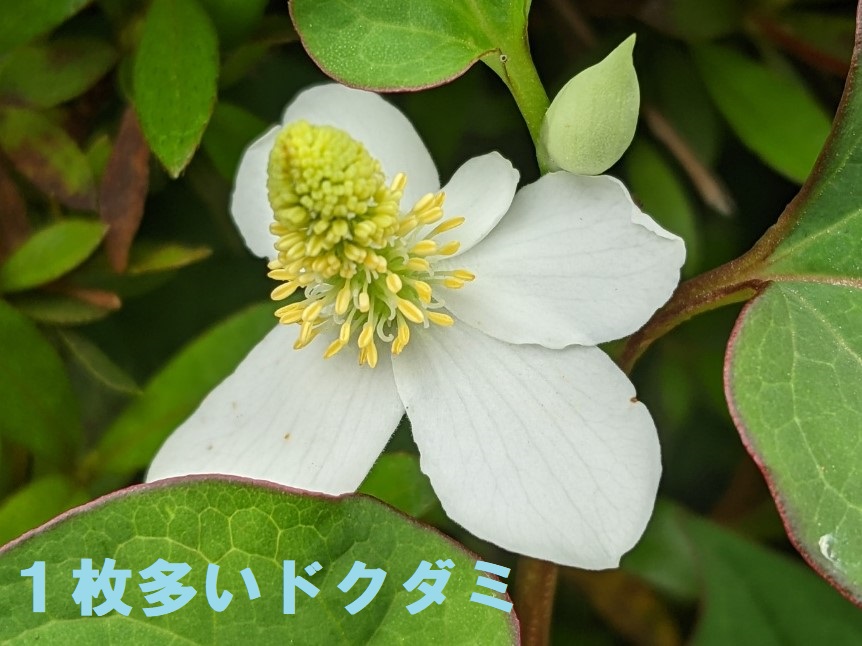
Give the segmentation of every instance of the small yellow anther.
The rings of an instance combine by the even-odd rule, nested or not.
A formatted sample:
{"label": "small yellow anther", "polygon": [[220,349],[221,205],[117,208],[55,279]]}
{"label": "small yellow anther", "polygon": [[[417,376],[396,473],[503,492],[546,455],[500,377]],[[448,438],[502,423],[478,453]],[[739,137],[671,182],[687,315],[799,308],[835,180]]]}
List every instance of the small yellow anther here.
{"label": "small yellow anther", "polygon": [[459,269],[451,272],[451,275],[460,280],[467,282],[473,281],[477,277],[473,273],[463,269]]}
{"label": "small yellow anther", "polygon": [[392,354],[397,355],[401,353],[408,343],[410,338],[410,329],[408,324],[402,317],[398,317],[398,331],[396,337],[392,343]]}
{"label": "small yellow anther", "polygon": [[299,338],[297,340],[294,345],[294,349],[300,349],[306,346],[316,337],[319,332],[319,328],[314,328],[312,322],[303,322],[301,325]]}
{"label": "small yellow anther", "polygon": [[407,176],[403,173],[397,173],[393,179],[390,186],[390,190],[394,192],[398,193],[402,192],[405,187],[407,182]]}
{"label": "small yellow anther", "polygon": [[271,295],[271,299],[276,301],[285,299],[292,295],[296,291],[299,286],[298,282],[294,281],[283,283],[272,290]]}
{"label": "small yellow anther", "polygon": [[314,322],[319,316],[324,304],[323,300],[317,300],[305,308],[302,315],[302,320],[305,322]]}
{"label": "small yellow anther", "polygon": [[411,257],[406,264],[406,268],[411,271],[418,272],[428,272],[430,269],[430,263],[423,258],[415,257]]}
{"label": "small yellow anther", "polygon": [[363,326],[362,330],[358,338],[357,344],[361,348],[365,348],[372,343],[374,331],[374,325],[370,322],[366,322]]}
{"label": "small yellow anther", "polygon": [[288,281],[293,279],[294,275],[282,268],[278,268],[270,271],[267,275],[269,278],[280,281]]}
{"label": "small yellow anther", "polygon": [[345,345],[340,339],[336,339],[330,344],[324,354],[324,359],[330,358],[339,352]]}
{"label": "small yellow anther", "polygon": [[436,206],[426,210],[420,217],[421,222],[426,225],[432,224],[440,219],[443,215],[443,211],[441,207]]}
{"label": "small yellow anther", "polygon": [[424,323],[424,316],[422,310],[415,304],[403,298],[398,298],[396,304],[399,311],[410,321],[416,323]]}
{"label": "small yellow anther", "polygon": [[429,236],[432,237],[444,232],[449,231],[458,227],[465,222],[465,217],[455,217],[444,221],[438,225],[430,232]]}
{"label": "small yellow anther", "polygon": [[453,241],[448,242],[442,246],[438,249],[437,253],[441,255],[451,255],[455,253],[459,250],[460,246],[460,242],[456,240],[451,240]]}
{"label": "small yellow anther", "polygon": [[359,353],[359,361],[360,365],[367,363],[372,368],[376,367],[378,359],[377,349],[373,342],[366,347],[361,349]]}
{"label": "small yellow anther", "polygon": [[432,289],[430,285],[423,281],[417,280],[412,283],[413,287],[416,291],[419,298],[423,303],[427,304],[431,302],[432,294]]}
{"label": "small yellow anther", "polygon": [[345,281],[344,285],[338,292],[335,303],[335,313],[340,316],[347,312],[351,303],[352,297],[352,289],[349,281]]}
{"label": "small yellow anther", "polygon": [[414,205],[411,211],[415,213],[421,212],[433,204],[436,197],[434,193],[428,193],[420,198]]}
{"label": "small yellow anther", "polygon": [[358,308],[360,312],[367,313],[370,308],[370,299],[368,294],[365,290],[359,294],[358,299]]}
{"label": "small yellow anther", "polygon": [[402,281],[399,275],[393,273],[389,273],[386,279],[386,283],[387,287],[393,294],[397,294],[402,289],[403,285]]}
{"label": "small yellow anther", "polygon": [[345,321],[341,326],[339,333],[339,339],[343,344],[347,344],[351,335],[352,331],[352,325],[350,321]]}
{"label": "small yellow anther", "polygon": [[366,354],[366,360],[370,368],[375,368],[378,362],[378,354],[376,346],[372,340],[370,344],[365,348]]}
{"label": "small yellow anther", "polygon": [[450,316],[439,312],[435,312],[429,311],[426,315],[429,321],[437,325],[448,327],[454,325],[454,319]]}
{"label": "small yellow anther", "polygon": [[414,245],[410,252],[411,254],[419,256],[427,256],[436,254],[438,247],[435,241],[427,239],[425,239]]}

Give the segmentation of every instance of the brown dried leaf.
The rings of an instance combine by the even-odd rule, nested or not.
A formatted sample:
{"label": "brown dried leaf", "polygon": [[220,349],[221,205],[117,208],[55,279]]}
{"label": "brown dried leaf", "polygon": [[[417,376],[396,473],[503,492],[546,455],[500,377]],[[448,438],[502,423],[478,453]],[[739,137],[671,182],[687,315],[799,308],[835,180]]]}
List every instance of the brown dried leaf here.
{"label": "brown dried leaf", "polygon": [[41,113],[25,109],[8,107],[0,113],[0,144],[18,172],[42,191],[70,208],[88,211],[96,211],[96,194],[91,170],[83,153],[78,146],[66,132]]}
{"label": "brown dried leaf", "polygon": [[124,114],[113,150],[109,159],[100,187],[100,217],[109,227],[105,240],[105,249],[112,268],[119,273],[124,272],[128,265],[130,249],[143,215],[149,180],[149,149],[143,135],[134,109],[129,105]]}

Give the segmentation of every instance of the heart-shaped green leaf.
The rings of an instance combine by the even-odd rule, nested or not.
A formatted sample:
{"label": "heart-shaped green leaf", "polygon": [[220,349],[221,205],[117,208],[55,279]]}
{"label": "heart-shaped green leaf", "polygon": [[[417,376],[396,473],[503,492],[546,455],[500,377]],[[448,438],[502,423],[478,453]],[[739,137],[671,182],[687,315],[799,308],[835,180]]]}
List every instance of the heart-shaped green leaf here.
{"label": "heart-shaped green leaf", "polygon": [[[192,644],[281,643],[336,644],[413,643],[418,636],[444,644],[505,644],[518,642],[514,615],[470,600],[474,592],[503,597],[477,585],[476,557],[448,538],[365,496],[330,497],[305,495],[280,487],[233,478],[199,477],[166,481],[125,490],[77,510],[0,551],[0,604],[5,609],[0,636],[2,643],[97,643],[115,641],[119,633],[139,644]],[[74,571],[84,569],[81,559],[90,559],[94,569],[104,569],[107,558],[115,561],[114,569],[130,571],[120,600],[129,606],[128,617],[114,610],[102,616],[83,617],[73,597],[76,586]],[[146,617],[144,610],[162,605],[155,597],[145,598],[140,586],[147,583],[141,573],[160,559],[190,568],[177,584],[193,588],[196,594],[172,613]],[[413,614],[406,607],[424,597],[423,590],[403,587],[424,560],[438,570],[437,562],[451,560],[450,577],[442,591],[445,599]],[[352,588],[340,584],[358,563],[386,572],[378,593],[353,615],[347,609],[370,584],[361,577]],[[40,589],[39,563],[44,563],[45,612],[33,612],[33,588]],[[289,568],[319,590],[313,598],[290,584]],[[225,591],[232,594],[228,604],[218,613],[212,606]],[[217,565],[217,579],[213,573],[208,592],[207,575]],[[295,601],[289,614],[285,608],[290,599]],[[317,562],[319,570],[305,570]],[[21,576],[22,569],[37,576]],[[93,600],[95,608],[105,599]]]}
{"label": "heart-shaped green leaf", "polygon": [[523,0],[501,3],[495,0],[474,0],[470,2],[451,2],[447,0],[434,0],[418,3],[408,3],[398,0],[293,0],[290,5],[294,23],[308,53],[327,74],[345,84],[378,90],[416,89],[442,84],[460,75],[483,56],[495,52],[524,37],[528,8]]}
{"label": "heart-shaped green leaf", "polygon": [[862,312],[862,287],[798,282],[783,282],[772,285],[745,309],[728,350],[728,396],[738,427],[749,449],[763,466],[792,536],[811,563],[833,581],[862,601],[862,476],[862,446],[858,437],[862,428]]}
{"label": "heart-shaped green leaf", "polygon": [[758,278],[773,282],[743,310],[728,348],[726,371],[726,395],[740,433],[768,480],[792,539],[811,565],[858,603],[862,602],[862,493],[860,430],[862,426],[862,210],[857,187],[862,183],[862,96],[858,89],[860,75],[858,47],[831,137],[807,183],[763,243],[773,247],[758,269]]}

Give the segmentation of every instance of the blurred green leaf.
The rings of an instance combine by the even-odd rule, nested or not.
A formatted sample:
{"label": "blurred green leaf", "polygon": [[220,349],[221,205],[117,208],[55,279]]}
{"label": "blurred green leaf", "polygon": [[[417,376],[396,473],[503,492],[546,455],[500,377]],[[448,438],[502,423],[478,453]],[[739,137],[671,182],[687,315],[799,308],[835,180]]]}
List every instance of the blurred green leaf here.
{"label": "blurred green leaf", "polygon": [[77,404],[73,396],[65,370],[56,352],[31,322],[4,301],[0,300],[0,412],[0,436],[10,439],[26,447],[36,455],[47,460],[54,465],[68,468],[71,458],[76,452],[82,433]]}
{"label": "blurred green leaf", "polygon": [[640,13],[640,18],[657,29],[676,37],[689,41],[699,41],[710,40],[731,34],[741,29],[744,16],[744,0],[710,0],[706,2],[702,0],[665,0],[646,3]]}
{"label": "blurred green leaf", "polygon": [[711,96],[721,112],[740,139],[767,164],[790,179],[802,183],[809,174],[829,131],[830,119],[805,86],[794,80],[726,47],[702,45],[692,51]]}
{"label": "blurred green leaf", "polygon": [[44,523],[63,512],[89,500],[87,493],[79,488],[74,482],[64,475],[55,474],[35,479],[0,503],[0,546],[28,531]]}
{"label": "blurred green leaf", "polygon": [[101,307],[64,294],[54,294],[41,292],[19,295],[9,301],[21,312],[38,323],[66,326],[71,326],[94,322],[103,318],[112,312],[112,308]]}
{"label": "blurred green leaf", "polygon": [[685,142],[689,145],[700,161],[709,166],[713,165],[718,156],[723,134],[719,121],[719,117],[705,86],[698,69],[685,47],[674,43],[662,43],[644,51],[643,57],[648,58],[648,65],[642,65],[639,58],[635,61],[639,72],[644,104],[653,104],[668,119]]}
{"label": "blurred green leaf", "polygon": [[821,644],[853,646],[862,642],[862,613],[803,566],[785,557],[751,543],[705,521],[687,515],[684,524],[699,558],[705,589],[704,611],[691,643],[695,646],[725,646],[729,644],[749,644],[759,646],[806,646]]}
{"label": "blurred green leaf", "polygon": [[[828,65],[835,71],[846,67],[850,59],[854,42],[855,22],[852,15],[835,15],[824,12],[804,11],[785,11],[776,19],[774,26],[780,33],[779,42],[783,42],[783,38],[789,37],[803,46],[793,48],[793,53],[801,53],[807,50],[813,50],[815,57],[807,62],[814,64],[818,59]],[[824,57],[832,60],[823,61]]]}
{"label": "blurred green leaf", "polygon": [[7,51],[55,28],[88,4],[91,0],[4,0],[0,6],[0,53]]}
{"label": "blurred green leaf", "polygon": [[113,147],[111,139],[106,133],[102,133],[94,138],[86,147],[85,154],[97,184],[104,173],[108,163]]}
{"label": "blurred green leaf", "polygon": [[657,503],[652,517],[641,539],[632,551],[623,556],[620,567],[626,571],[640,577],[664,592],[679,600],[692,600],[697,598],[699,590],[698,574],[694,551],[674,505],[660,499]]}
{"label": "blurred green leaf", "polygon": [[17,183],[13,179],[7,170],[5,164],[0,161],[0,203],[2,203],[2,217],[0,217],[0,258],[4,258],[26,241],[30,234],[31,227],[27,212],[27,205]]}
{"label": "blurred green leaf", "polygon": [[468,3],[456,3],[443,0],[406,4],[400,0],[353,0],[348,7],[340,0],[293,0],[290,5],[292,18],[308,53],[327,74],[346,84],[379,90],[419,89],[444,83],[460,75],[483,56],[519,42],[525,34],[527,11],[524,0],[501,3],[496,0],[474,0]]}
{"label": "blurred green leaf", "polygon": [[699,267],[701,242],[693,209],[686,190],[673,170],[653,145],[644,139],[638,139],[632,146],[625,157],[627,174],[632,192],[646,213],[650,215],[662,226],[684,239],[686,247],[686,259],[683,271],[684,275],[691,275]]}
{"label": "blurred green leaf", "polygon": [[30,110],[6,107],[0,113],[0,146],[13,163],[18,171],[42,191],[74,209],[95,211],[96,199],[94,179],[85,155],[67,133],[42,114]]}
{"label": "blurred green leaf", "polygon": [[202,7],[206,10],[219,34],[219,38],[223,45],[233,45],[241,42],[249,36],[262,19],[268,0],[244,0],[240,2],[233,0],[199,0]]}
{"label": "blurred green leaf", "polygon": [[264,303],[245,310],[213,328],[189,344],[174,358],[147,384],[143,391],[115,421],[102,438],[88,461],[88,468],[103,473],[129,474],[146,466],[167,436],[196,409],[207,393],[234,370],[240,361],[251,349],[275,325],[272,303]]}
{"label": "blurred green leaf", "polygon": [[99,222],[83,220],[69,219],[48,225],[35,233],[0,266],[0,293],[9,293],[30,289],[60,278],[79,265],[91,255],[99,245],[106,231],[106,226]]}
{"label": "blurred green leaf", "polygon": [[28,46],[16,50],[7,56],[0,68],[0,101],[24,103],[38,107],[51,107],[77,97],[93,85],[110,70],[116,60],[116,53],[108,43],[92,38],[56,39],[48,43]]}
{"label": "blurred green leaf", "polygon": [[195,0],[154,0],[147,15],[133,70],[134,99],[141,125],[152,150],[173,177],[177,177],[190,161],[199,143],[215,105],[219,59],[217,38],[210,19]]}
{"label": "blurred green leaf", "polygon": [[[419,635],[431,635],[442,644],[518,644],[515,616],[469,600],[476,587],[475,556],[453,541],[367,497],[331,497],[301,494],[281,487],[234,478],[207,477],[160,482],[120,492],[83,507],[18,544],[0,551],[0,601],[7,619],[0,626],[0,641],[7,643],[39,640],[49,643],[95,643],[115,641],[118,629],[139,644],[264,644],[291,643],[330,644],[408,643]],[[132,608],[128,618],[115,612],[103,618],[84,617],[71,595],[77,585],[71,570],[81,568],[81,558],[92,559],[93,566],[100,570],[106,558],[116,559],[116,569],[133,572],[121,599]],[[147,618],[142,609],[161,606],[154,598],[147,602],[138,584],[144,580],[140,572],[160,558],[191,568],[179,581],[197,592],[179,611]],[[423,590],[407,591],[403,586],[423,561],[452,560],[454,568],[445,588],[445,602],[413,615],[405,607],[424,596]],[[362,611],[352,615],[344,608],[358,598],[368,583],[364,580],[345,593],[337,587],[358,560],[371,570],[382,568],[386,576],[378,593]],[[295,613],[285,616],[285,580],[287,563],[320,591],[314,599],[296,590]],[[20,575],[37,560],[45,562],[46,601],[44,614],[32,612],[32,579]],[[209,564],[218,565],[218,592],[231,591],[230,606],[216,613],[204,592]],[[239,572],[250,568],[261,594],[252,601]],[[303,568],[317,562],[322,570],[308,575]]]}
{"label": "blurred green leaf", "polygon": [[126,273],[131,276],[175,270],[196,263],[209,257],[211,253],[210,248],[203,246],[191,246],[169,242],[159,242],[144,240],[138,240],[132,249],[130,260]]}
{"label": "blurred green leaf", "polygon": [[563,170],[582,175],[597,175],[603,173],[620,159],[632,140],[638,120],[640,97],[638,82],[632,59],[635,38],[633,34],[617,47],[600,62],[580,72],[565,84],[550,104],[542,123],[538,154],[551,170]]}
{"label": "blurred green leaf", "polygon": [[58,332],[60,338],[78,363],[91,375],[101,383],[111,389],[124,394],[140,394],[140,389],[131,377],[121,368],[112,361],[99,347],[82,335],[67,330]]}
{"label": "blurred green leaf", "polygon": [[408,515],[419,518],[432,509],[437,503],[437,498],[427,476],[421,471],[418,456],[406,453],[383,453],[374,465],[358,491],[376,497]]}
{"label": "blurred green leaf", "polygon": [[243,79],[249,75],[254,67],[260,63],[274,46],[296,42],[298,37],[291,21],[287,16],[275,15],[265,16],[253,39],[239,44],[224,56],[219,82],[220,88],[226,88]]}
{"label": "blurred green leaf", "polygon": [[216,107],[209,125],[202,141],[202,146],[221,175],[226,179],[233,182],[240,157],[245,148],[252,142],[255,137],[262,133],[268,124],[264,121],[241,107],[222,101]]}

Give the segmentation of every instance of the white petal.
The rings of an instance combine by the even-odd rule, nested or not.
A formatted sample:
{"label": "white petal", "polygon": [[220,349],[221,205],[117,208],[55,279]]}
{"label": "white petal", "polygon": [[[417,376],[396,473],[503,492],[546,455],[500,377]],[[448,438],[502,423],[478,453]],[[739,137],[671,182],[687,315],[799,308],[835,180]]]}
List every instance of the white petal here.
{"label": "white petal", "polygon": [[277,255],[273,245],[276,239],[269,231],[269,226],[273,221],[273,212],[268,199],[267,186],[267,170],[270,154],[280,127],[274,126],[258,139],[253,142],[243,153],[238,169],[231,201],[231,213],[248,249],[257,256],[272,259]]}
{"label": "white petal", "polygon": [[395,107],[376,94],[335,84],[327,84],[310,88],[300,93],[286,109],[282,120],[284,124],[299,120],[305,120],[312,124],[333,126],[343,130],[362,143],[371,154],[381,162],[384,171],[390,179],[397,173],[402,172],[407,175],[407,186],[405,190],[402,205],[407,210],[421,195],[439,190],[439,176],[429,152],[409,120]]}
{"label": "white petal", "polygon": [[497,224],[510,207],[517,188],[519,173],[510,162],[496,151],[470,160],[460,167],[443,189],[447,197],[443,206],[445,219],[460,216],[465,217],[465,221],[460,227],[440,234],[434,238],[442,245],[450,240],[457,240],[461,243],[459,254],[468,250],[485,237]]}
{"label": "white petal", "polygon": [[476,280],[460,290],[441,292],[447,306],[458,318],[499,339],[514,343],[537,343],[554,349],[572,344],[593,345],[625,336],[639,329],[670,296],[677,285],[686,250],[681,239],[665,231],[638,210],[621,183],[607,176],[589,177],[562,173],[549,174],[518,192],[508,214],[483,242],[450,263],[476,273]]}
{"label": "white petal", "polygon": [[151,465],[146,480],[198,473],[220,473],[267,480],[302,489],[335,494],[355,491],[379,455],[404,412],[398,397],[387,352],[381,354],[377,368],[359,367],[355,357],[346,349],[328,361],[321,358],[328,342],[320,338],[302,350],[291,349],[299,328],[279,325],[241,363],[235,372],[210,393],[195,413],[167,439]]}
{"label": "white petal", "polygon": [[403,353],[393,360],[396,382],[420,449],[422,470],[428,475],[447,514],[477,536],[512,551],[570,566],[594,569],[616,567],[621,556],[637,542],[651,514],[661,470],[657,433],[646,407],[634,400],[634,387],[605,354],[596,348],[575,347],[556,351],[532,345],[513,346],[489,337],[458,323],[453,328],[427,330],[415,336]]}

